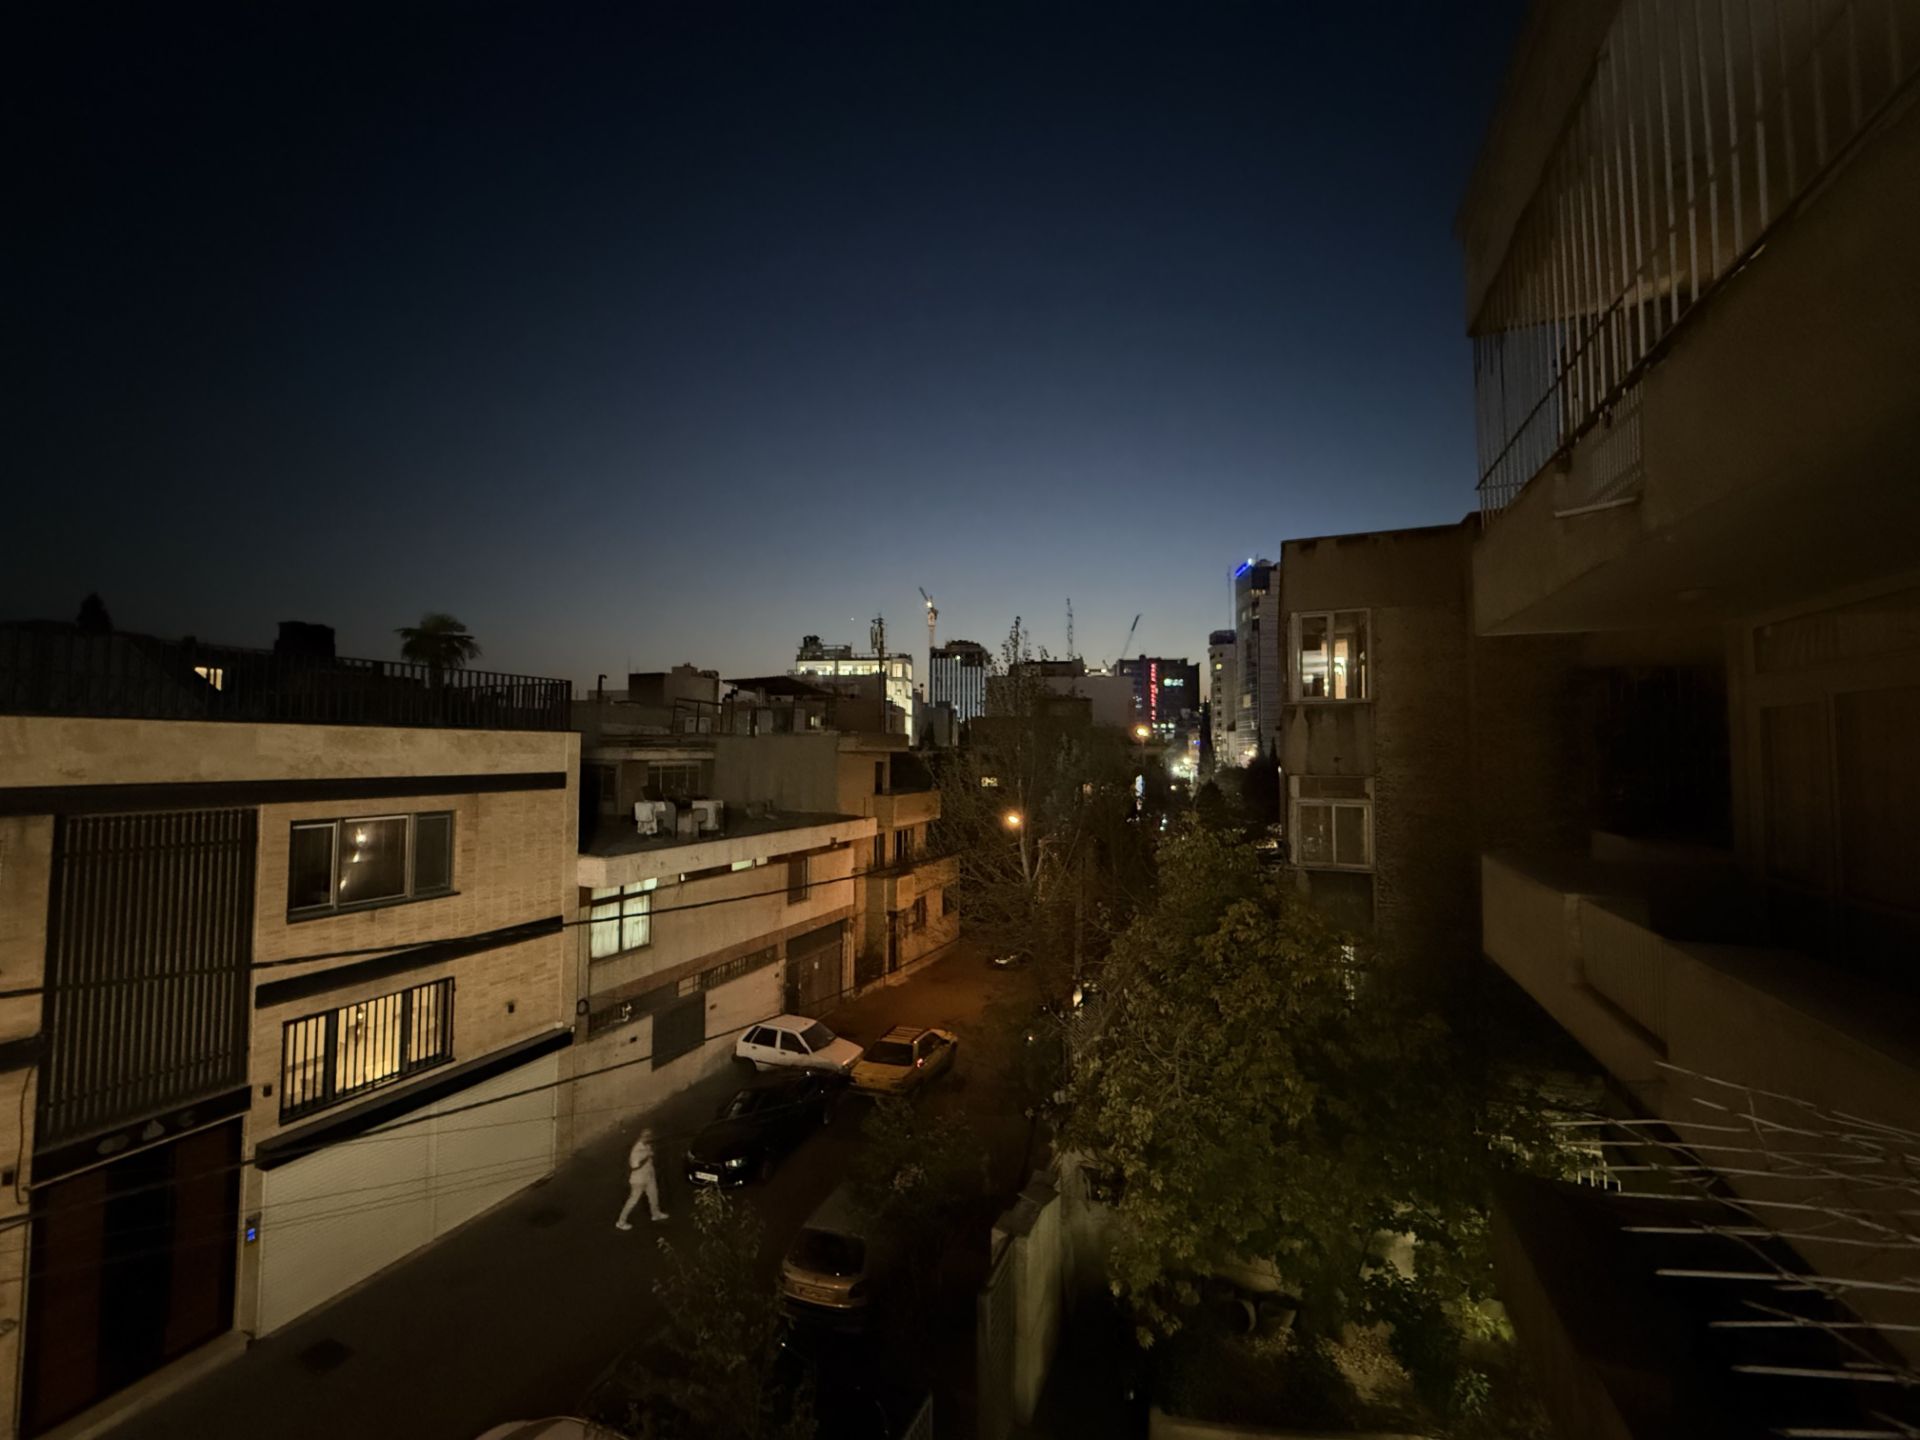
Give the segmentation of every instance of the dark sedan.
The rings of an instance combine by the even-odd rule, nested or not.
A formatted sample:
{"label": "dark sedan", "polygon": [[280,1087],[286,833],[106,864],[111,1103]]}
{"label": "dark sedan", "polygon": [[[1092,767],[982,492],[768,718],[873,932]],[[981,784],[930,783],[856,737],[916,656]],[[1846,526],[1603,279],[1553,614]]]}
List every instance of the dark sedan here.
{"label": "dark sedan", "polygon": [[717,1118],[693,1139],[686,1154],[685,1175],[695,1185],[733,1186],[770,1176],[780,1160],[818,1127],[830,1121],[833,1106],[846,1085],[846,1077],[832,1072],[804,1070],[738,1091],[721,1108]]}

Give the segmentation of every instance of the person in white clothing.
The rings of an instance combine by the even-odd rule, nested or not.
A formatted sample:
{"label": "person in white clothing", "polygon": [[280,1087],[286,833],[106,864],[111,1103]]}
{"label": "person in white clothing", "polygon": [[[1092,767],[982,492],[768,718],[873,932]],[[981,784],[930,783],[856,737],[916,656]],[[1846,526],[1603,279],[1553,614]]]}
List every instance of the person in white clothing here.
{"label": "person in white clothing", "polygon": [[629,1218],[644,1195],[652,1219],[657,1222],[669,1218],[661,1205],[655,1168],[651,1129],[643,1129],[629,1152],[629,1192],[616,1222],[616,1228],[623,1231],[632,1229]]}

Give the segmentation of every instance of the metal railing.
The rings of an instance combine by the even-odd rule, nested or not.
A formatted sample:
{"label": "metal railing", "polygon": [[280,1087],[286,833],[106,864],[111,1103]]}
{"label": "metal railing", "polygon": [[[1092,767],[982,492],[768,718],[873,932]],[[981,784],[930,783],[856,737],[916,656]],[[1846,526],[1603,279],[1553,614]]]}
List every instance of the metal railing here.
{"label": "metal railing", "polygon": [[1920,59],[1920,7],[1907,0],[1624,0],[1473,325],[1482,517],[1492,516],[1611,409],[1696,305],[1757,252],[1766,235],[1837,165],[1914,79]]}
{"label": "metal railing", "polygon": [[88,634],[61,627],[0,626],[0,713],[155,719],[301,723],[467,729],[564,730],[570,727],[570,681],[466,669],[441,669],[401,662],[290,655],[120,633]]}

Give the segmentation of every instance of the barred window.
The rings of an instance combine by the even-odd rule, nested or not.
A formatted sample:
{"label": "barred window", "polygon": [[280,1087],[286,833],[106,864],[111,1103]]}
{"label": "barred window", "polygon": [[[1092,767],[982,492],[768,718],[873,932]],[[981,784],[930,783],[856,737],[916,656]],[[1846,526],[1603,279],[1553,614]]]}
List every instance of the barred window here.
{"label": "barred window", "polygon": [[306,1115],[448,1061],[452,1055],[453,979],[447,978],[285,1023],[281,1075],[281,1121]]}

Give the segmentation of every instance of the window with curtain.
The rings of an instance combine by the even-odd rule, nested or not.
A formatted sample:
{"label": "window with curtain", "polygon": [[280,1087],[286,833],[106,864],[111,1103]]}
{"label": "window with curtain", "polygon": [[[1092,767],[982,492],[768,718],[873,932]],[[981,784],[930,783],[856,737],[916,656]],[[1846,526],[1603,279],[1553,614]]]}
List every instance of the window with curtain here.
{"label": "window with curtain", "polygon": [[589,945],[591,958],[600,959],[645,947],[651,942],[651,909],[653,893],[658,883],[655,878],[620,887],[602,887],[591,890],[589,913]]}

